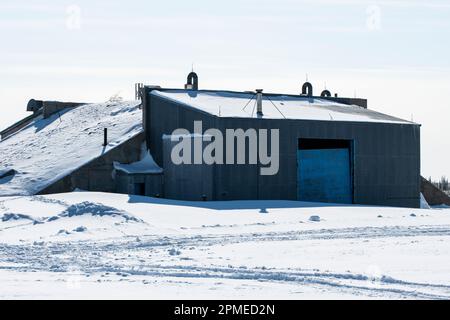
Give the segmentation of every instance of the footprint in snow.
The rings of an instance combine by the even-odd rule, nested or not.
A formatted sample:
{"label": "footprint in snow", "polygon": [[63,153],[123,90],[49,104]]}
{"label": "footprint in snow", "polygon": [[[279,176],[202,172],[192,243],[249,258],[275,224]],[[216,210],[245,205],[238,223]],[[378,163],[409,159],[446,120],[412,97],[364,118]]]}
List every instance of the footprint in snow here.
{"label": "footprint in snow", "polygon": [[171,256],[176,256],[181,255],[181,252],[179,250],[175,249],[172,249],[168,250],[168,251]]}
{"label": "footprint in snow", "polygon": [[82,232],[86,232],[87,230],[87,228],[83,226],[79,226],[81,227],[78,227],[74,229],[73,228],[73,232],[77,232],[81,233]]}

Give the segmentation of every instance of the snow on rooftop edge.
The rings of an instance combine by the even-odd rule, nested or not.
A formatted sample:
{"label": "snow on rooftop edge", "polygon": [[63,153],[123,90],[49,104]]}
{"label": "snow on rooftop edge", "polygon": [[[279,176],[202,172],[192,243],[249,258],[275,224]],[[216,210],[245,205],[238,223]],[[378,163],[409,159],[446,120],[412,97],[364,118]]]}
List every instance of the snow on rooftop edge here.
{"label": "snow on rooftop edge", "polygon": [[[65,109],[60,116],[56,114],[46,119],[39,117],[15,134],[0,142],[0,168],[14,169],[16,173],[13,178],[7,177],[0,179],[0,196],[21,195],[29,195],[34,194],[71,173],[82,166],[111,150],[143,131],[142,126],[142,114],[139,109],[140,101],[126,101],[124,102],[110,102],[86,105],[73,109]],[[110,142],[106,147],[102,146],[104,128],[108,128],[108,138]]]}
{"label": "snow on rooftop edge", "polygon": [[[271,95],[269,99],[266,95],[263,98],[263,107],[264,119],[287,119],[331,121],[368,122],[390,123],[415,124],[411,122],[354,105],[347,105],[320,98],[313,98],[301,96],[295,96],[281,95],[275,96]],[[252,118],[257,117],[254,105],[256,100],[249,101],[255,96],[251,93],[243,93],[220,91],[164,90],[165,91],[154,90],[150,93],[154,96],[163,98],[221,117]]]}
{"label": "snow on rooftop edge", "polygon": [[115,170],[123,172],[129,174],[159,174],[163,172],[163,169],[157,165],[149,151],[145,150],[144,157],[140,160],[136,162],[129,164],[122,164],[118,162],[114,161],[113,164]]}

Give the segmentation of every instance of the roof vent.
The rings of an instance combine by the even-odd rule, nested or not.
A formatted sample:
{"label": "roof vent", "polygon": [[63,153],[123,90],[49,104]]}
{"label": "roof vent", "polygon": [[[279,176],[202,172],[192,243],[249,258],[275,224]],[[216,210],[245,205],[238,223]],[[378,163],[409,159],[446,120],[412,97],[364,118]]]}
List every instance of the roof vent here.
{"label": "roof vent", "polygon": [[190,90],[198,90],[198,75],[194,72],[190,72],[187,78],[187,84],[185,85],[185,89]]}
{"label": "roof vent", "polygon": [[331,97],[331,92],[328,90],[323,90],[321,94],[321,97]]}
{"label": "roof vent", "polygon": [[264,89],[256,89],[256,93],[257,111],[257,116],[263,116],[262,106],[263,90]]}
{"label": "roof vent", "polygon": [[27,111],[36,112],[43,107],[43,101],[39,100],[32,99],[28,102],[27,107]]}
{"label": "roof vent", "polygon": [[313,95],[313,87],[311,83],[309,82],[305,82],[302,87],[302,95],[307,95],[305,96],[312,97]]}

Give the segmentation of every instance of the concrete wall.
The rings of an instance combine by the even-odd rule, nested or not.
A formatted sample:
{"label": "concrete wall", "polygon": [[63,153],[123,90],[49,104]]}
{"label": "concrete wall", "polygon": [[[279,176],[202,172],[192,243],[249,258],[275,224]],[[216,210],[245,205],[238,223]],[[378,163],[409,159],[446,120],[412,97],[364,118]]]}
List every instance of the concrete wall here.
{"label": "concrete wall", "polygon": [[85,190],[103,192],[116,192],[116,184],[113,178],[113,162],[117,161],[121,163],[130,163],[138,161],[140,158],[141,146],[144,140],[144,134],[140,133],[128,141],[107,152],[101,156],[93,160],[70,174],[64,178],[54,183],[43,190],[38,194],[46,194],[70,192],[77,188]]}
{"label": "concrete wall", "polygon": [[75,108],[85,104],[85,103],[62,102],[54,101],[43,101],[43,113],[44,119],[48,118],[50,116],[55,113],[68,108]]}
{"label": "concrete wall", "polygon": [[241,128],[245,130],[251,128],[280,129],[280,170],[276,176],[260,176],[258,165],[227,165],[215,166],[213,192],[215,200],[264,199],[274,199],[297,200],[297,154],[299,138],[322,139],[337,139],[352,140],[354,144],[354,202],[360,204],[416,207],[420,206],[420,126],[411,124],[395,124],[327,121],[317,121],[274,119],[220,118],[209,114],[147,93],[144,102],[144,121],[147,143],[157,163],[163,167],[163,151],[162,134],[171,134],[176,128],[185,128],[193,133],[194,120],[203,120],[203,130],[210,128],[217,128],[224,132],[228,128]]}
{"label": "concrete wall", "polygon": [[145,196],[156,197],[163,197],[164,193],[163,186],[163,174],[127,174],[118,170],[116,173],[115,180],[116,187],[115,192],[125,194],[136,194],[135,189],[135,184],[139,184],[141,183],[145,185]]}

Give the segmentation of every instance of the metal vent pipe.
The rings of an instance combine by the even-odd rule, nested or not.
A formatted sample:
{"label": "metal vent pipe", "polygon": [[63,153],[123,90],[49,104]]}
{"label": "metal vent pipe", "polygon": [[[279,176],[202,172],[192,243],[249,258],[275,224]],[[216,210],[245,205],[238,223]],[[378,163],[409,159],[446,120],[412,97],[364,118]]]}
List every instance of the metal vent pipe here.
{"label": "metal vent pipe", "polygon": [[193,90],[197,91],[199,86],[198,85],[198,75],[194,72],[190,72],[187,78],[187,84],[185,85],[185,89]]}
{"label": "metal vent pipe", "polygon": [[309,82],[305,82],[302,87],[302,95],[305,95],[309,97],[313,96],[313,87],[311,83]]}
{"label": "metal vent pipe", "polygon": [[321,97],[331,97],[331,92],[328,90],[323,90],[321,94]]}
{"label": "metal vent pipe", "polygon": [[263,116],[262,104],[263,100],[262,101],[263,95],[263,89],[256,89],[256,95],[257,111],[257,115],[259,116]]}

